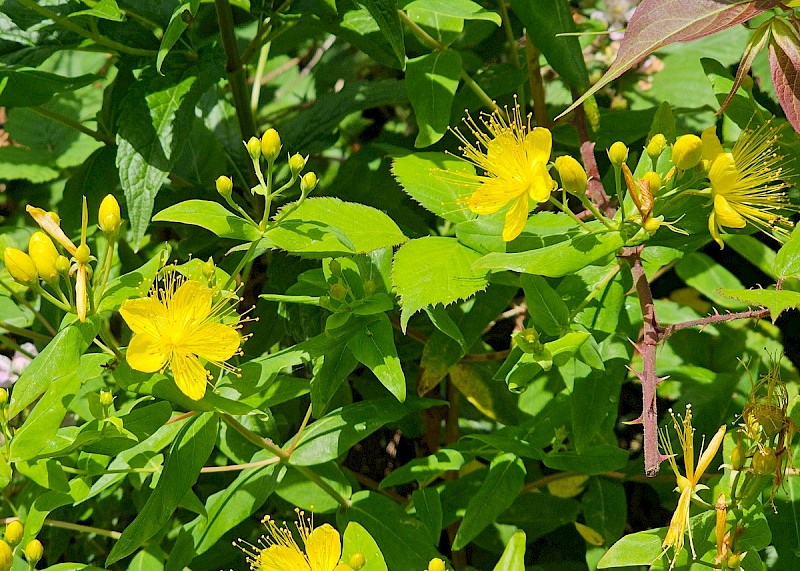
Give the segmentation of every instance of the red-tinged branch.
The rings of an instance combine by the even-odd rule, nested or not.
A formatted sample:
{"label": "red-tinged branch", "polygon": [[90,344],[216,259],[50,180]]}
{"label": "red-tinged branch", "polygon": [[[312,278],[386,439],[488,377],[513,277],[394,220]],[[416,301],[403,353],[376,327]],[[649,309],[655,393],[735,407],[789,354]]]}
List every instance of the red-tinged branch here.
{"label": "red-tinged branch", "polygon": [[581,142],[580,149],[581,157],[588,176],[588,186],[586,194],[589,198],[600,210],[606,216],[613,217],[616,209],[610,198],[605,191],[602,183],[594,152],[595,143],[590,140],[589,134],[588,121],[582,106],[576,109],[573,123]]}
{"label": "red-tinged branch", "polygon": [[716,313],[699,319],[684,322],[667,326],[659,329],[660,340],[664,340],[677,331],[694,327],[703,327],[710,324],[749,318],[758,319],[770,316],[770,311],[766,308],[759,308],[740,312],[720,314]]}

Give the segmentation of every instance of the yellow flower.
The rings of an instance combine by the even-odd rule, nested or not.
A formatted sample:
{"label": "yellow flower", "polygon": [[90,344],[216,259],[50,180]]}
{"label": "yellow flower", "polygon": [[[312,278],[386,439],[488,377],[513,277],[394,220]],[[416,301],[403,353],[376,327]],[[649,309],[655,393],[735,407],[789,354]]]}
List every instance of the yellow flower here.
{"label": "yellow flower", "polygon": [[518,105],[511,112],[496,110],[489,114],[482,114],[479,126],[469,115],[464,122],[476,140],[473,145],[457,127],[453,132],[463,145],[460,149],[464,159],[477,167],[478,174],[455,174],[467,180],[469,185],[478,187],[464,202],[472,212],[481,215],[492,214],[512,203],[506,215],[502,237],[504,241],[511,241],[521,233],[527,221],[529,209],[529,198],[539,203],[548,201],[551,193],[557,186],[548,171],[552,142],[551,131],[540,127],[530,128],[530,114],[524,121]]}
{"label": "yellow flower", "polygon": [[664,549],[662,556],[671,547],[674,551],[670,569],[673,567],[678,556],[684,545],[684,535],[688,532],[690,546],[693,558],[696,558],[690,523],[690,507],[691,499],[696,496],[699,490],[707,489],[706,485],[700,484],[700,480],[716,454],[722,443],[726,430],[725,424],[721,426],[709,443],[705,450],[701,450],[696,467],[694,461],[694,429],[692,425],[691,407],[687,404],[685,416],[680,423],[670,409],[674,427],[681,445],[686,475],[681,475],[676,463],[668,431],[664,429],[659,435],[677,482],[676,491],[680,492],[678,503],[662,545]]}
{"label": "yellow flower", "polygon": [[720,246],[725,247],[719,234],[726,228],[744,228],[748,222],[777,239],[786,238],[793,226],[791,222],[775,212],[785,208],[796,210],[795,206],[789,205],[784,189],[787,185],[781,179],[783,171],[779,164],[782,158],[773,149],[781,128],[766,122],[753,131],[745,131],[736,142],[731,152],[724,152],[715,134],[707,129],[703,134],[704,158],[710,161],[708,176],[710,182],[713,207],[708,224],[710,234]]}
{"label": "yellow flower", "polygon": [[127,349],[126,360],[133,369],[144,372],[164,371],[168,365],[179,389],[191,399],[198,400],[204,396],[207,383],[212,377],[201,360],[225,370],[236,371],[225,362],[239,352],[241,339],[239,334],[240,318],[230,303],[229,292],[213,289],[205,283],[184,277],[172,268],[151,290],[149,296],[125,301],[120,308],[120,313],[134,334]]}
{"label": "yellow flower", "polygon": [[263,519],[270,536],[262,536],[259,540],[260,546],[254,546],[240,540],[239,547],[248,555],[247,559],[252,571],[343,571],[351,568],[340,561],[341,553],[341,542],[339,532],[327,523],[314,529],[312,518],[304,518],[304,513],[296,508],[297,518],[295,525],[305,549],[301,549],[285,522],[280,527],[269,515]]}

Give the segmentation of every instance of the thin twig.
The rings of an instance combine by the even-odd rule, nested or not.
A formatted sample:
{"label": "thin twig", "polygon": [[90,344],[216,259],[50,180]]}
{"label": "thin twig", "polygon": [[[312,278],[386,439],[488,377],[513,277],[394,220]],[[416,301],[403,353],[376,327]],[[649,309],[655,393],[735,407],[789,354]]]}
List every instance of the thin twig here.
{"label": "thin twig", "polygon": [[663,327],[659,331],[661,340],[665,340],[670,336],[677,331],[694,327],[703,327],[710,324],[749,318],[759,319],[770,316],[770,310],[764,307],[759,309],[752,309],[745,311],[733,313],[717,314],[709,315],[703,318],[688,321]]}

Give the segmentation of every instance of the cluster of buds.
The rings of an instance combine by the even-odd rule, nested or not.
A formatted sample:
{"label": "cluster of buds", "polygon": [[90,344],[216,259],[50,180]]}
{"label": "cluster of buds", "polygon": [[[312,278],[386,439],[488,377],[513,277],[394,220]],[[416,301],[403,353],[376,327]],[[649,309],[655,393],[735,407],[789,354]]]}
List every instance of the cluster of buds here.
{"label": "cluster of buds", "polygon": [[[60,218],[57,213],[28,205],[26,210],[42,230],[34,232],[29,239],[28,253],[10,246],[4,249],[4,262],[9,273],[16,282],[35,291],[62,309],[76,313],[81,321],[85,321],[89,306],[89,294],[92,271],[89,263],[96,260],[87,243],[88,209],[84,196],[82,210],[81,241],[76,246],[60,227]],[[122,224],[119,204],[110,193],[102,201],[98,214],[98,226],[107,241],[104,281],[108,278],[114,244]],[[66,295],[62,289],[62,284],[66,284],[68,291]],[[40,282],[48,286],[49,291],[44,289]],[[74,290],[71,279],[74,275],[75,281]]]}
{"label": "cluster of buds", "polygon": [[0,571],[10,571],[14,564],[14,560],[15,552],[19,549],[24,556],[28,563],[28,570],[32,571],[43,556],[43,544],[37,539],[31,539],[23,548],[20,544],[24,536],[24,528],[20,521],[15,519],[8,522],[4,532],[3,539],[0,539]]}

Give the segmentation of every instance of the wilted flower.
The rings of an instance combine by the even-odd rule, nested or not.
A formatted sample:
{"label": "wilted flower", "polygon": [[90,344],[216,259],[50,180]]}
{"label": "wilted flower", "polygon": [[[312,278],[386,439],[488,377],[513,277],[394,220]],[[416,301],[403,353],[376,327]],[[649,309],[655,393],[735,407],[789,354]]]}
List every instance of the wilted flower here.
{"label": "wilted flower", "polygon": [[463,145],[460,149],[464,159],[477,167],[478,174],[451,173],[466,180],[469,185],[478,187],[464,202],[471,211],[480,215],[494,214],[511,202],[511,206],[506,215],[502,235],[503,241],[511,241],[519,235],[527,222],[530,198],[540,203],[548,201],[551,193],[557,186],[548,171],[547,165],[550,157],[552,142],[551,131],[540,127],[530,128],[530,115],[523,119],[518,104],[510,111],[497,109],[490,114],[482,113],[479,125],[469,116],[463,121],[476,140],[473,144],[457,127],[453,132]]}

